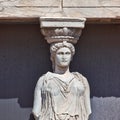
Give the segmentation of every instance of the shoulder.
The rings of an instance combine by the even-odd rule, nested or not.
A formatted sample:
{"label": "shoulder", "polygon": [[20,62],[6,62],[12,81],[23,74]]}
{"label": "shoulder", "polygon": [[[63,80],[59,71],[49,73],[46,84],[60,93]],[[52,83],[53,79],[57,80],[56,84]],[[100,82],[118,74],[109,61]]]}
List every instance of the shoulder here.
{"label": "shoulder", "polygon": [[80,73],[78,72],[73,72],[73,74],[77,76],[80,80],[83,80],[81,81],[85,83],[84,84],[88,85],[88,81],[87,78]]}
{"label": "shoulder", "polygon": [[73,72],[73,74],[80,78],[84,79],[88,79],[80,73],[78,72]]}
{"label": "shoulder", "polygon": [[37,82],[37,86],[41,87],[42,85],[47,83],[48,80],[52,78],[52,74],[51,76],[52,73],[50,72],[48,72],[44,74],[39,78]]}

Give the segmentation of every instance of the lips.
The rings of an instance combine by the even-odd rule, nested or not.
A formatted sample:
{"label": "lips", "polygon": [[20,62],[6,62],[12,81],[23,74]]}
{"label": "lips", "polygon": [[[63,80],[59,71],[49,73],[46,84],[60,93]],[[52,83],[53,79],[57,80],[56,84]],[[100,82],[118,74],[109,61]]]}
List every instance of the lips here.
{"label": "lips", "polygon": [[62,62],[67,62],[67,60],[62,60]]}

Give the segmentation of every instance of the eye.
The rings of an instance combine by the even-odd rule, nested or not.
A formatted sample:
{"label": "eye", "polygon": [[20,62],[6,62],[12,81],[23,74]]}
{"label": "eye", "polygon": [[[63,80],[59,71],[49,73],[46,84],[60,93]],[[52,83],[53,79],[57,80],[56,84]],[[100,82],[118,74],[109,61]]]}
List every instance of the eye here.
{"label": "eye", "polygon": [[72,54],[70,52],[66,52],[67,56],[68,55]]}
{"label": "eye", "polygon": [[61,52],[56,53],[59,55],[63,55],[65,53]]}

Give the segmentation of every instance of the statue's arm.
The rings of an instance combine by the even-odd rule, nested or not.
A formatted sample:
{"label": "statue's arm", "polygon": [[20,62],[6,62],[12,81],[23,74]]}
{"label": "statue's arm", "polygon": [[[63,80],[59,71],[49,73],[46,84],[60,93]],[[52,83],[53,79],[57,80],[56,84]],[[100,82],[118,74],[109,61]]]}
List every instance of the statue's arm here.
{"label": "statue's arm", "polygon": [[82,79],[83,84],[84,82],[85,88],[85,92],[83,98],[84,96],[84,101],[85,107],[87,114],[87,118],[89,118],[89,114],[90,115],[92,111],[91,110],[90,96],[90,89],[87,79],[81,74],[77,72],[74,73],[79,77],[77,78]]}
{"label": "statue's arm", "polygon": [[34,95],[34,99],[32,112],[36,120],[38,120],[40,116],[41,110],[41,98],[42,100],[41,95],[41,90],[44,77],[43,75],[42,78],[41,76],[37,83],[35,88]]}
{"label": "statue's arm", "polygon": [[90,96],[90,88],[87,80],[84,76],[83,79],[86,89],[85,90],[84,99],[85,97],[84,101],[85,99],[84,103],[85,101],[85,105],[88,117],[89,118],[90,113],[91,115],[91,109]]}

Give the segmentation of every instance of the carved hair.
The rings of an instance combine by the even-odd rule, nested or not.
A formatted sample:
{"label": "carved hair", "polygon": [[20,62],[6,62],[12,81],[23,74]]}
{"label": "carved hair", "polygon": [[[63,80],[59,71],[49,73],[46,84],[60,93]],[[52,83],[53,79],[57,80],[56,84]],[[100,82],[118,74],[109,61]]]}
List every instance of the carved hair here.
{"label": "carved hair", "polygon": [[64,42],[60,42],[51,44],[50,48],[51,58],[53,70],[55,69],[55,55],[58,49],[63,48],[61,47],[66,47],[70,49],[72,56],[72,58],[75,53],[75,46],[74,48],[73,44],[66,42],[68,41],[62,41]]}

